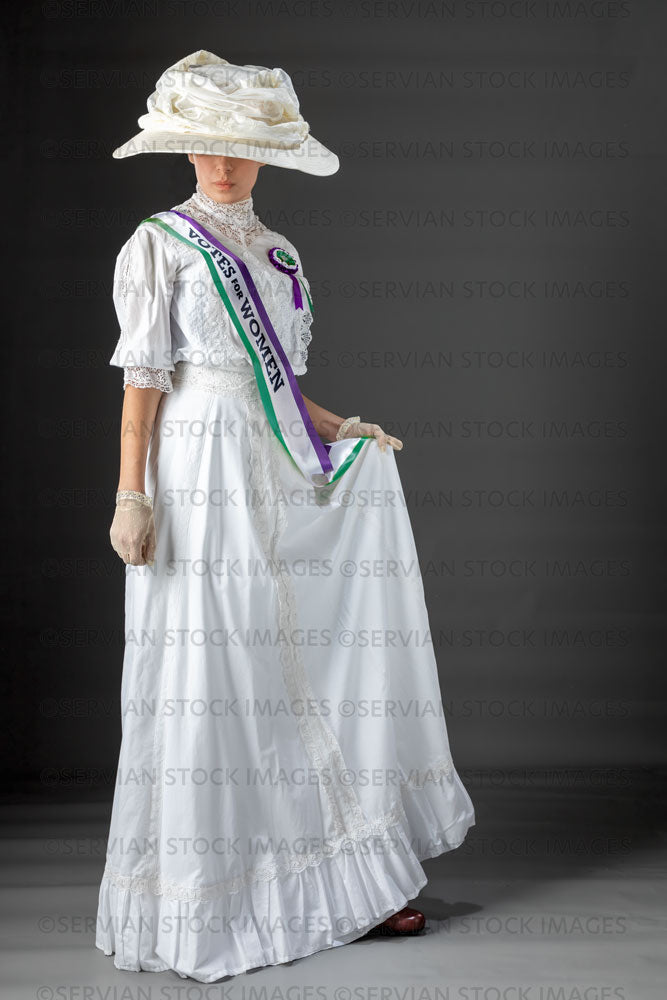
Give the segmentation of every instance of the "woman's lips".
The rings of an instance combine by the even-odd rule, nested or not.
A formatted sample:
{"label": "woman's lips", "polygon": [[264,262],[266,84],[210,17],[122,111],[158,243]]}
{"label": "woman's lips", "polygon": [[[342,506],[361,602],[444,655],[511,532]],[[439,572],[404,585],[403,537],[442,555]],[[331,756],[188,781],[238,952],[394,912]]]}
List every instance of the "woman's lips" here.
{"label": "woman's lips", "polygon": [[231,188],[232,184],[232,182],[215,182],[215,186],[216,186],[222,189],[227,189]]}

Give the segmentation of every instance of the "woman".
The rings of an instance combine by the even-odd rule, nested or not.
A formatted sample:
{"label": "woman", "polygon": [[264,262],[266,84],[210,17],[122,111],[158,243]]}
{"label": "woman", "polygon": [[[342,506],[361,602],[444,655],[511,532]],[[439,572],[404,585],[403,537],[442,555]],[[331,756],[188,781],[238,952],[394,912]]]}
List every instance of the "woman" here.
{"label": "woman", "polygon": [[183,203],[142,222],[118,254],[113,294],[122,333],[110,363],[124,368],[121,463],[111,542],[127,566],[122,701],[123,731],[105,871],[100,888],[96,944],[124,970],[172,971],[204,982],[339,946],[373,931],[417,932],[424,924],[422,913],[405,906],[427,882],[420,861],[459,846],[474,819],[472,805],[451,761],[415,546],[393,453],[403,445],[374,424],[335,414],[302,396],[294,377],[305,372],[313,305],[296,247],[256,218],[251,193],[264,163],[324,176],[338,169],[338,159],[308,133],[289,77],[282,70],[232,64],[201,50],[169,68],[159,80],[139,135],[114,153],[186,152],[196,172],[196,192]]}

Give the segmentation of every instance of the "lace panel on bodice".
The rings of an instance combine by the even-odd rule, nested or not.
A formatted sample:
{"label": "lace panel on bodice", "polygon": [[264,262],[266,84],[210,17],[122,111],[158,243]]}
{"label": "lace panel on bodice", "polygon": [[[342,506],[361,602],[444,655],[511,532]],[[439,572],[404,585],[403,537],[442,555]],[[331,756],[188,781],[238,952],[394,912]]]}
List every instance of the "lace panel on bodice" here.
{"label": "lace panel on bodice", "polygon": [[[190,198],[172,208],[190,216],[207,228],[227,237],[242,248],[242,255],[260,237],[271,232],[255,214],[252,195],[243,200],[231,203],[221,203],[208,196],[197,181],[196,189]],[[173,387],[170,369],[133,366],[124,368],[124,387],[128,385],[157,388],[164,392],[171,392]],[[300,323],[296,337],[296,348],[292,365],[296,375],[305,374],[308,355],[308,347],[313,338],[310,328],[314,317],[305,300],[300,315]],[[294,319],[292,312],[294,307],[286,295],[276,301],[276,308],[282,311],[283,328],[290,329]],[[131,280],[131,254],[127,254],[125,272],[120,275],[120,291],[123,292],[123,284]],[[293,250],[288,240],[281,236],[281,242]]]}

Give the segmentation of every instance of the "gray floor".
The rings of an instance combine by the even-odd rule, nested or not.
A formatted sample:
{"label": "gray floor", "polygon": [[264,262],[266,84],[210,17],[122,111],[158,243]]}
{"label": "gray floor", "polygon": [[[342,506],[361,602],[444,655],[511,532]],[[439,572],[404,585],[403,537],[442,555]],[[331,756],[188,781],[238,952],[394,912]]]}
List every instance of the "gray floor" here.
{"label": "gray floor", "polygon": [[466,1000],[663,1000],[667,995],[667,909],[665,896],[666,838],[658,832],[661,812],[655,776],[639,774],[602,782],[598,773],[572,773],[556,788],[551,780],[518,788],[513,780],[466,782],[477,809],[477,824],[458,852],[424,863],[430,881],[417,902],[429,918],[429,931],[416,938],[359,941],[282,966],[262,969],[208,986],[170,974],[120,972],[93,944],[98,884],[103,866],[110,803],[82,794],[77,802],[15,802],[0,806],[3,827],[0,996],[20,1000],[144,1000],[149,997],[182,1000]]}

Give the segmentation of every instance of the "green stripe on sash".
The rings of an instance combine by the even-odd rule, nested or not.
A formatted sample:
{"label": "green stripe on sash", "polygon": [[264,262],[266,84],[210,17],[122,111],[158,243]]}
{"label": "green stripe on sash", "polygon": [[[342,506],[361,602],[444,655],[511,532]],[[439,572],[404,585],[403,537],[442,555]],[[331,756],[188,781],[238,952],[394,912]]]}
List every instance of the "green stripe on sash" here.
{"label": "green stripe on sash", "polygon": [[[268,422],[295,467],[301,472],[300,466],[293,457],[281,431],[269,391],[265,383],[260,360],[254,352],[248,340],[242,324],[221,280],[215,263],[206,249],[198,246],[193,242],[182,235],[170,225],[157,217],[148,217],[139,223],[154,223],[183,243],[198,250],[204,258],[211,277],[245,349],[251,360],[257,385]],[[345,473],[359,454],[363,446],[373,436],[366,436],[359,439],[326,486],[317,488],[325,491]],[[312,314],[312,303],[306,287],[299,277]]]}
{"label": "green stripe on sash", "polygon": [[364,444],[372,438],[369,435],[360,439],[336,472],[332,477],[330,481],[330,484],[339,479],[356,458]]}
{"label": "green stripe on sash", "polygon": [[206,250],[195,245],[162,220],[154,217],[150,217],[141,221],[155,223],[185,244],[198,250],[204,257],[210,274],[246,350],[252,362],[256,380],[266,415],[271,427],[290,458],[298,467],[283,437],[268,390],[264,381],[260,360],[253,351],[248,341],[243,327],[220,279],[215,264]]}

